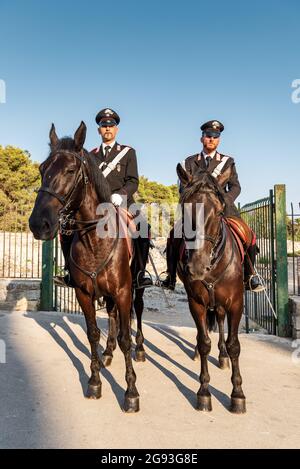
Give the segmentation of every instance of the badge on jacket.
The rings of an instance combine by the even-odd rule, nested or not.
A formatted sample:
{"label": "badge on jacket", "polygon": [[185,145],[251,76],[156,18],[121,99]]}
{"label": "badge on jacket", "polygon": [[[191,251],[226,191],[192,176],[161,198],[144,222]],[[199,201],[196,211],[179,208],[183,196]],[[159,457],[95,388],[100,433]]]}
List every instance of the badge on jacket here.
{"label": "badge on jacket", "polygon": [[119,173],[121,170],[121,166],[119,162],[116,167],[116,169]]}

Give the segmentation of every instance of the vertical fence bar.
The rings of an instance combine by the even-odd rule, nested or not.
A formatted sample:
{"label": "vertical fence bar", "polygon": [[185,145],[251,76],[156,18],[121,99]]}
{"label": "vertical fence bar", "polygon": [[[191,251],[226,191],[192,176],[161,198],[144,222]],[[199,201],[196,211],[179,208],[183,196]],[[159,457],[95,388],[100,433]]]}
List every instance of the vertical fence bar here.
{"label": "vertical fence bar", "polygon": [[[277,300],[276,291],[276,277],[275,254],[275,247],[274,243],[275,239],[274,220],[274,214],[275,210],[274,201],[274,193],[271,189],[269,194],[270,202],[269,208],[270,212],[270,241],[271,263],[271,293],[272,303],[275,311],[277,311],[277,307],[276,298]],[[273,334],[276,334],[277,324],[276,319],[273,315]]]}
{"label": "vertical fence bar", "polygon": [[41,295],[41,302],[40,309],[43,311],[49,311],[53,310],[53,240],[49,241],[44,241],[42,245],[42,272]]}
{"label": "vertical fence bar", "polygon": [[291,220],[292,242],[292,250],[293,274],[293,294],[294,296],[296,292],[295,291],[295,238],[294,219],[294,214],[293,203],[291,203]]}
{"label": "vertical fence bar", "polygon": [[274,185],[275,201],[276,241],[277,279],[277,298],[278,332],[279,336],[285,337],[289,336],[289,325],[288,302],[288,281],[287,258],[287,241],[286,218],[286,200],[285,185]]}

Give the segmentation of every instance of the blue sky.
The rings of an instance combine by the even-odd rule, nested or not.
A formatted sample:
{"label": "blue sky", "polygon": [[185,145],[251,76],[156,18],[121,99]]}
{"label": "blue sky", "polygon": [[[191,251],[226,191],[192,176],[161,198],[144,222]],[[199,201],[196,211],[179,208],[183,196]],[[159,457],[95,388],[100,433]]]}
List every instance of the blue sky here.
{"label": "blue sky", "polygon": [[275,183],[287,184],[287,203],[293,201],[296,206],[300,200],[299,185],[300,164],[299,153],[300,104],[292,103],[292,81],[300,77],[299,45],[300,41],[300,4],[298,0],[234,1],[141,1],[129,0],[125,1],[29,0],[0,0],[0,78],[6,82],[6,104],[0,104],[0,145],[12,144],[28,150],[35,161],[42,161],[47,155],[48,134],[51,122],[55,123],[59,135],[72,134],[83,119],[88,127],[86,147],[90,149],[99,143],[94,117],[99,109],[110,106],[120,114],[121,122],[118,141],[136,147],[140,172],[150,179],[169,184],[176,182],[175,168],[178,161],[201,150],[199,125],[210,119],[219,119],[226,125],[219,150],[235,158],[242,189],[239,200],[242,204],[266,196]]}

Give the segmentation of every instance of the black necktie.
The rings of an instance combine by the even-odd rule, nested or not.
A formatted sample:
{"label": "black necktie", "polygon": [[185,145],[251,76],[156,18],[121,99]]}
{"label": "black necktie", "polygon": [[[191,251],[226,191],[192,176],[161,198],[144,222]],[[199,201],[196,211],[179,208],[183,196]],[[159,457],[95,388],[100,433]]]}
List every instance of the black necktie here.
{"label": "black necktie", "polygon": [[107,158],[110,152],[111,148],[109,145],[105,147],[105,156],[104,154],[105,160]]}
{"label": "black necktie", "polygon": [[212,159],[212,157],[211,156],[207,156],[206,159],[206,163],[208,169],[210,163]]}

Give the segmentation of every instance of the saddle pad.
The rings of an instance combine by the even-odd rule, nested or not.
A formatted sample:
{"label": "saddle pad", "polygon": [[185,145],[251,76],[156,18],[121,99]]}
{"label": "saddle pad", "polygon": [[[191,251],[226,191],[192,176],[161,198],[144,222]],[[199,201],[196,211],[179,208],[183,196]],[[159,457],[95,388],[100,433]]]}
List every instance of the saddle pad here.
{"label": "saddle pad", "polygon": [[238,236],[240,240],[244,245],[246,249],[250,246],[256,243],[252,241],[255,240],[255,235],[251,228],[248,225],[243,219],[236,217],[226,217],[226,220],[228,225],[232,232]]}
{"label": "saddle pad", "polygon": [[118,209],[120,224],[119,229],[120,237],[122,237],[126,239],[127,246],[130,259],[131,257],[132,259],[133,251],[133,245],[131,235],[132,232],[133,234],[136,230],[136,226],[133,220],[133,217],[129,211],[123,208],[118,207]]}
{"label": "saddle pad", "polygon": [[229,226],[227,225],[229,228],[234,237],[235,240],[238,247],[238,249],[240,254],[241,260],[241,264],[243,264],[244,260],[245,251],[244,246],[239,236],[235,231],[231,229],[230,224]]}

